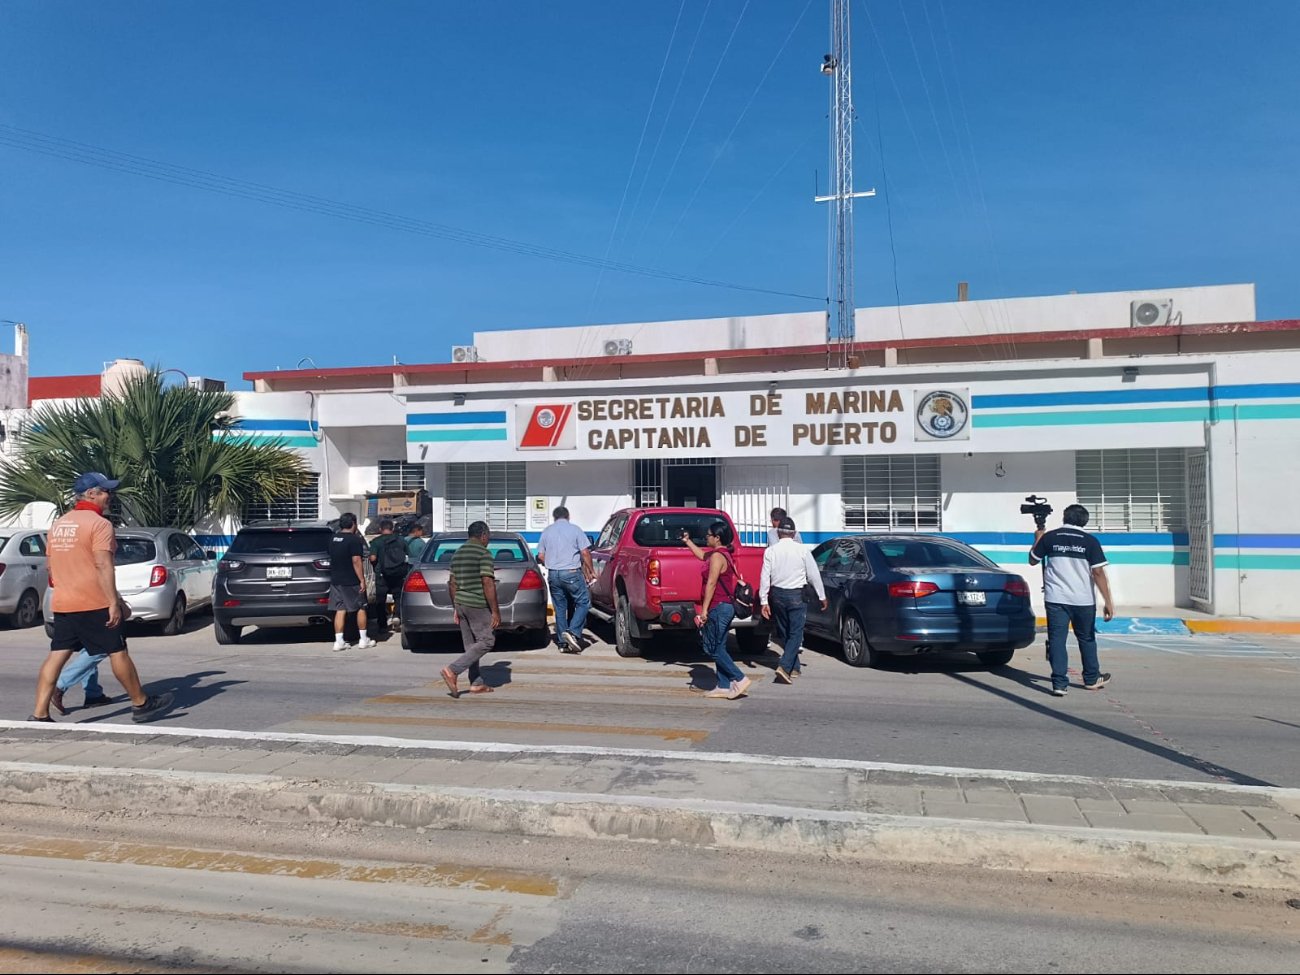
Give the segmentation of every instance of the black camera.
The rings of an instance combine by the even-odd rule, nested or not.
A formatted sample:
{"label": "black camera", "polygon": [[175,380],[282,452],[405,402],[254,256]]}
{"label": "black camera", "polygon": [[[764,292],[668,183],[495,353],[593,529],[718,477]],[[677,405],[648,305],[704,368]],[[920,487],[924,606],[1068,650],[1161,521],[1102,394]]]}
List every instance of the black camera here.
{"label": "black camera", "polygon": [[1053,509],[1047,502],[1046,498],[1031,495],[1024,498],[1027,503],[1020,505],[1020,513],[1032,515],[1035,521],[1037,528],[1041,529],[1045,527],[1047,517],[1052,513]]}

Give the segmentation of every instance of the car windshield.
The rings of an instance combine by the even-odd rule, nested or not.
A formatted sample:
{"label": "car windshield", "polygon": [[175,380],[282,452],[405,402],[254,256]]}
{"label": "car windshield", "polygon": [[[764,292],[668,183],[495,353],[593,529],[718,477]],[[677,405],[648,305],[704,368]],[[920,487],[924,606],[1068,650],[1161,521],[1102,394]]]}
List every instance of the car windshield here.
{"label": "car windshield", "polygon": [[722,520],[715,514],[694,514],[682,512],[678,513],[648,514],[642,516],[633,529],[633,541],[638,545],[652,547],[685,546],[680,536],[683,529],[687,529],[693,541],[700,545],[704,545],[707,526]]}
{"label": "car windshield", "polygon": [[119,537],[116,541],[116,550],[114,558],[115,565],[121,566],[153,562],[156,558],[156,545],[151,539],[127,537]]}
{"label": "car windshield", "polygon": [[995,567],[976,552],[940,542],[925,540],[896,540],[892,541],[879,541],[874,543],[888,565],[892,568],[904,567],[908,568],[953,567],[989,569]]}
{"label": "car windshield", "polygon": [[318,529],[310,530],[281,529],[239,532],[229,550],[229,554],[266,554],[315,555],[327,552],[332,534],[329,530]]}
{"label": "car windshield", "polygon": [[[490,539],[487,546],[495,564],[510,563],[528,561],[528,555],[523,545],[516,539]],[[439,539],[425,547],[423,562],[449,563],[456,551],[466,544],[467,539]]]}

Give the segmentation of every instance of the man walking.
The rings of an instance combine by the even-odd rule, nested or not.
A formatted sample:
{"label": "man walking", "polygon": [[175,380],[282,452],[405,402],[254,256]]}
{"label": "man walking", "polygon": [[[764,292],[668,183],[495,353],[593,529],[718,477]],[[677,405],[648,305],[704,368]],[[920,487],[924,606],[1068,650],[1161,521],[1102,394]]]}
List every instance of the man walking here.
{"label": "man walking", "polygon": [[64,693],[76,684],[82,685],[84,693],[83,708],[91,708],[113,703],[113,699],[105,694],[99,679],[98,666],[108,658],[105,654],[90,654],[82,648],[63,668],[58,677],[50,705],[63,716],[69,712],[64,702]]}
{"label": "man walking", "polygon": [[132,701],[132,720],[139,723],[155,719],[173,704],[174,693],[146,695],[122,635],[123,604],[116,588],[114,557],[116,542],[113,527],[103,515],[119,482],[97,472],[81,474],[72,485],[76,498],[74,509],[55,521],[48,535],[48,570],[56,585],[52,600],[53,630],[49,654],[40,671],[32,721],[50,722],[49,710],[60,672],[75,651],[84,649],[89,655],[107,654],[114,674]]}
{"label": "man walking", "polygon": [[[768,548],[774,545],[780,540],[779,526],[783,520],[787,520],[789,516],[785,508],[779,507],[774,507],[770,513],[770,525],[767,542]],[[793,537],[796,542],[801,544],[802,541],[797,530]]]}
{"label": "man walking", "polygon": [[364,649],[376,646],[367,633],[366,590],[364,563],[365,546],[357,527],[356,515],[346,512],[339,517],[339,528],[331,538],[328,548],[330,563],[330,607],[334,612],[335,652],[350,648],[344,637],[344,626],[349,613],[356,613],[358,632],[358,647]]}
{"label": "man walking", "polygon": [[390,519],[383,519],[380,523],[381,534],[375,537],[370,544],[370,560],[374,568],[376,583],[376,620],[377,632],[385,631],[388,627],[387,600],[390,593],[394,600],[394,619],[399,615],[401,591],[408,571],[408,552],[403,539],[394,533],[394,522]]}
{"label": "man walking", "polygon": [[468,539],[453,555],[449,568],[449,591],[454,610],[454,620],[460,627],[465,652],[440,672],[454,699],[459,697],[458,676],[468,670],[471,693],[490,693],[493,689],[482,679],[479,662],[495,645],[495,630],[501,625],[493,558],[487,547],[490,535],[488,525],[482,521],[475,521],[467,528]]}
{"label": "man walking", "polygon": [[568,509],[561,504],[553,510],[553,523],[543,531],[538,546],[538,561],[547,567],[549,591],[555,608],[556,641],[562,652],[579,653],[583,651],[582,635],[591,602],[589,585],[596,578],[590,555],[590,541],[585,532],[571,523]]}
{"label": "man walking", "polygon": [[782,516],[776,527],[779,540],[764,551],[759,591],[763,619],[775,619],[776,639],[783,649],[780,663],[775,671],[777,683],[789,684],[801,674],[800,654],[807,612],[803,592],[806,585],[812,585],[824,611],[828,604],[819,570],[810,552],[799,542],[795,524],[789,516]]}
{"label": "man walking", "polygon": [[1093,535],[1082,530],[1089,520],[1089,511],[1080,504],[1072,504],[1063,511],[1063,527],[1047,532],[1038,528],[1029,556],[1030,566],[1043,562],[1044,592],[1048,629],[1048,654],[1051,666],[1052,695],[1065,697],[1069,687],[1067,637],[1072,625],[1080,649],[1085,690],[1099,690],[1111,680],[1111,674],[1100,671],[1095,635],[1096,607],[1094,586],[1102,593],[1104,620],[1112,620],[1114,613],[1105,567],[1107,563],[1102,547]]}

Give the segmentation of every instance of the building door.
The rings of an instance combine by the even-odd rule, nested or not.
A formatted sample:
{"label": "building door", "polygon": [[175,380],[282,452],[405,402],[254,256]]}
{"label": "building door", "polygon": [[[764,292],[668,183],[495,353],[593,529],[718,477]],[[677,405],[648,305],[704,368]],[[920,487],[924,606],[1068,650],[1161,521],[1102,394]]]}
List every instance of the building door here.
{"label": "building door", "polygon": [[1212,611],[1212,531],[1209,499],[1208,450],[1187,450],[1186,455],[1186,476],[1187,518],[1189,537],[1189,598],[1196,606],[1207,611]]}
{"label": "building door", "polygon": [[717,482],[717,462],[710,460],[667,460],[663,462],[662,478],[665,504],[670,507],[689,507],[716,508],[718,499]]}
{"label": "building door", "polygon": [[[789,508],[789,465],[737,465],[728,463],[722,467],[722,508],[731,516],[743,542],[749,544],[765,545],[767,541],[771,510],[776,507]],[[813,526],[804,526],[805,530]]]}

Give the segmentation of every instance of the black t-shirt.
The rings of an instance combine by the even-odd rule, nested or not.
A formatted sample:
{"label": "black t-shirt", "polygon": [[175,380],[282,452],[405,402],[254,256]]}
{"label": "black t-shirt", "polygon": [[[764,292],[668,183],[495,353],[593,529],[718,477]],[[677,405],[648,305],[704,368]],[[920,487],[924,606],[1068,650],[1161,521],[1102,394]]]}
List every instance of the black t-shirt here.
{"label": "black t-shirt", "polygon": [[356,586],[360,584],[353,561],[354,556],[360,557],[364,560],[366,556],[363,539],[358,532],[340,532],[335,533],[331,539],[328,548],[330,560],[330,580],[332,585]]}

